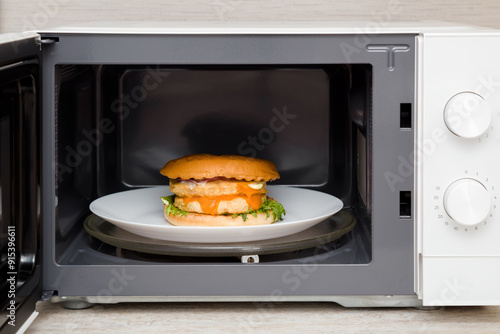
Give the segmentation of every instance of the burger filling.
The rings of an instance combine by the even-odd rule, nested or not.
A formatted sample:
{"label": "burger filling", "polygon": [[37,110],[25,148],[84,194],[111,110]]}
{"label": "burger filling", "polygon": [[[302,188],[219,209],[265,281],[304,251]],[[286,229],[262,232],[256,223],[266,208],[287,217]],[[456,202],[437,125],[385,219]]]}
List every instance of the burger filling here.
{"label": "burger filling", "polygon": [[257,213],[267,213],[267,216],[273,215],[273,221],[280,220],[285,212],[282,205],[267,196],[267,192],[265,182],[249,182],[223,178],[216,178],[208,180],[181,180],[179,179],[170,181],[170,190],[175,194],[171,196],[162,197],[167,214],[182,215],[186,215],[191,212],[196,213],[214,215],[233,215],[234,217],[241,215],[245,221],[248,213],[257,216]]}
{"label": "burger filling", "polygon": [[232,213],[230,214],[246,212],[251,209],[256,210],[262,206],[263,199],[266,197],[265,194],[253,194],[249,196],[243,195],[229,195],[211,196],[175,197],[174,205],[180,209],[191,212],[202,213],[214,215]]}
{"label": "burger filling", "polygon": [[175,194],[181,197],[204,196],[237,195],[245,195],[250,196],[257,193],[263,194],[267,193],[265,182],[248,182],[231,179],[217,178],[218,179],[207,181],[203,180],[199,181],[193,180],[170,180],[170,190]]}

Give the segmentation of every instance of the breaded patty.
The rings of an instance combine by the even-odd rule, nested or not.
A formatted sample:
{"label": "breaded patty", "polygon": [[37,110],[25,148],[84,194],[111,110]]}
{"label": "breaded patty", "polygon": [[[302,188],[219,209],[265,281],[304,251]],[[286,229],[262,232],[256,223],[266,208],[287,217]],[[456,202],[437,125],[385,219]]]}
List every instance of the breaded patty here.
{"label": "breaded patty", "polygon": [[257,193],[249,197],[237,195],[228,195],[204,197],[175,197],[174,204],[179,209],[191,212],[210,214],[231,214],[247,212],[251,208],[255,210],[259,209],[262,205],[262,201],[266,198],[266,195]]}
{"label": "breaded patty", "polygon": [[171,191],[178,196],[182,197],[201,196],[215,196],[228,195],[245,194],[249,196],[256,193],[264,194],[267,193],[265,182],[251,182],[232,180],[225,179],[221,180],[217,180],[201,183],[197,183],[186,181],[179,181],[170,179],[170,191]]}

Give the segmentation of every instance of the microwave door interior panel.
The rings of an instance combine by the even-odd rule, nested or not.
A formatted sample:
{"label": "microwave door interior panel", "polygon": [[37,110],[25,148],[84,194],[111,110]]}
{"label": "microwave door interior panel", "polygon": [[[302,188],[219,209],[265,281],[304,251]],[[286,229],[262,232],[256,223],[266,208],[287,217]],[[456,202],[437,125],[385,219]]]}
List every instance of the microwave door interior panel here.
{"label": "microwave door interior panel", "polygon": [[40,51],[34,40],[40,37],[32,32],[23,34],[0,35],[0,220],[1,236],[0,240],[1,254],[1,313],[0,330],[4,333],[14,333],[28,326],[36,317],[35,304],[42,297],[42,259],[40,230],[41,226],[40,167],[40,102],[39,97],[40,81]]}
{"label": "microwave door interior panel", "polygon": [[[500,229],[498,208],[499,162],[495,154],[499,133],[500,33],[476,28],[417,28],[388,26],[374,33],[351,26],[308,25],[294,28],[290,26],[176,27],[124,29],[116,28],[70,28],[42,32],[16,44],[4,39],[0,70],[2,114],[1,133],[2,231],[16,225],[18,247],[16,264],[21,265],[22,253],[38,248],[30,273],[39,284],[32,295],[76,308],[98,303],[158,301],[331,301],[346,306],[500,305],[500,292],[494,285],[500,278]],[[245,242],[203,240],[173,241],[148,238],[130,233],[91,213],[88,205],[104,196],[141,189],[168,188],[168,179],[158,172],[168,160],[195,153],[251,155],[275,162],[281,177],[271,185],[291,193],[305,189],[337,197],[344,204],[341,211],[308,230],[278,238]],[[7,267],[8,240],[3,238],[2,266]],[[286,211],[308,210],[300,201]],[[39,231],[36,246],[29,245],[33,231]],[[2,300],[5,313],[10,301]],[[158,197],[159,214],[163,208]],[[27,167],[19,174],[20,164]]]}

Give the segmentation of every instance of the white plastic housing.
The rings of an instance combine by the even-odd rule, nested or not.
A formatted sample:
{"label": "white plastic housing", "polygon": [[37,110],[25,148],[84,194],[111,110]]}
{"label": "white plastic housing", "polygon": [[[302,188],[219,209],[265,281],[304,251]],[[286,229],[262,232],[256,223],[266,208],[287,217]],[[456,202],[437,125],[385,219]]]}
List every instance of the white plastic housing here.
{"label": "white plastic housing", "polygon": [[[417,237],[416,251],[417,279],[416,290],[425,305],[500,305],[500,299],[500,264],[500,214],[498,207],[500,180],[500,35],[496,32],[472,32],[462,33],[426,33],[418,37],[418,61],[415,164],[417,173],[416,183],[417,195],[416,201]],[[453,123],[450,117],[455,116],[451,109],[465,102],[471,104],[470,113],[461,124]]]}

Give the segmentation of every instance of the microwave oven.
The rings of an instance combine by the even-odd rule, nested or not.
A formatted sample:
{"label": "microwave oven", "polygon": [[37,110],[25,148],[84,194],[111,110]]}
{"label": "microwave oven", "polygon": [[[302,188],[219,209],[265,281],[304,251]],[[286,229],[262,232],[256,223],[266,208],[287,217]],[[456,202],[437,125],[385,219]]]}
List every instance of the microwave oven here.
{"label": "microwave oven", "polygon": [[[2,256],[2,301],[3,329],[13,331],[31,318],[36,300],[50,300],[71,308],[82,308],[97,303],[174,301],[330,301],[349,307],[420,307],[450,305],[500,305],[500,218],[499,214],[500,162],[497,153],[500,141],[500,32],[491,29],[438,24],[336,23],[204,23],[194,24],[178,23],[81,26],[0,36],[0,148]],[[91,214],[89,203],[103,196],[136,189],[168,186],[168,180],[157,172],[169,160],[192,153],[236,154],[273,160],[281,175],[275,186],[285,189],[310,189],[342,199],[343,210],[320,224],[329,230],[320,237],[289,236],[286,242],[276,239],[259,242],[202,242],[163,242],[152,239],[128,240],[119,229]],[[332,236],[338,226],[344,226],[343,234]]]}

